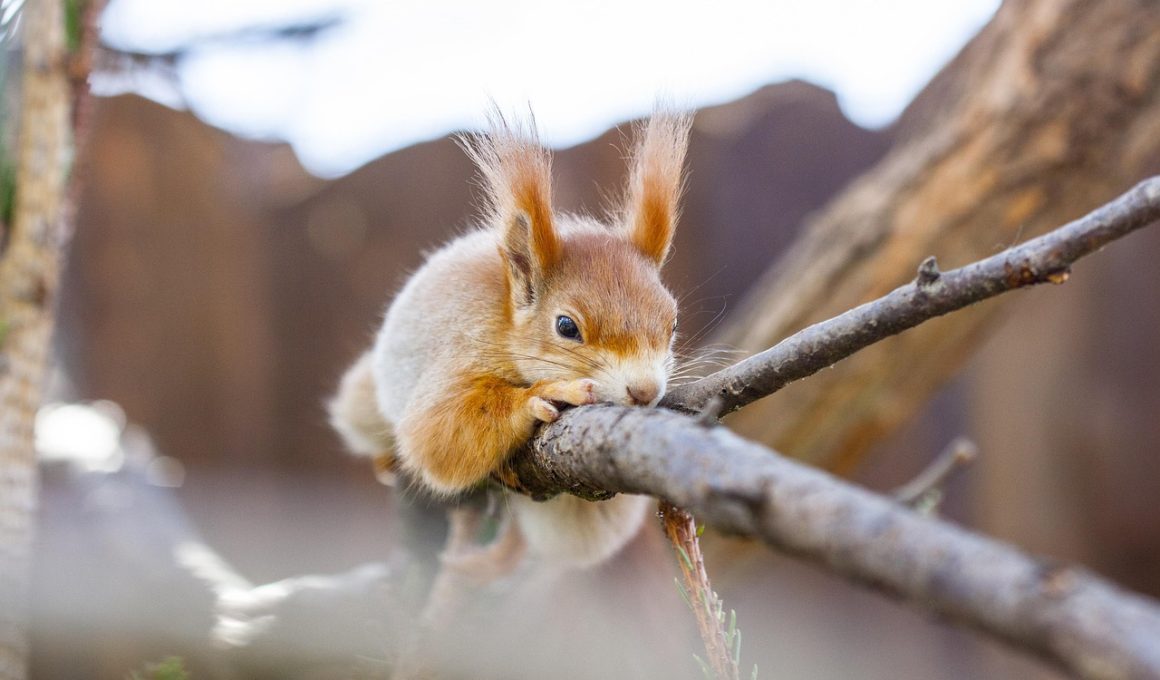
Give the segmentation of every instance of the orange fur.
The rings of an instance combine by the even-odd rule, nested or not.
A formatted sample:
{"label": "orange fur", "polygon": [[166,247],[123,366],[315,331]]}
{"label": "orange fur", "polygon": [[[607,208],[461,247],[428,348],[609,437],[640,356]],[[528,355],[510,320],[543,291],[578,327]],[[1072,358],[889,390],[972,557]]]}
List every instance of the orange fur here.
{"label": "orange fur", "polygon": [[663,350],[669,339],[676,312],[675,304],[661,285],[655,268],[630,244],[622,239],[598,233],[575,235],[566,241],[565,253],[557,269],[556,285],[550,296],[559,306],[574,313],[580,325],[587,351],[616,355],[620,357],[630,356],[644,349]]}
{"label": "orange fur", "polygon": [[[495,376],[483,375],[465,379],[449,387],[443,399],[420,411],[406,414],[398,425],[398,444],[408,450],[405,466],[436,491],[454,492],[476,485],[501,466],[508,456],[531,436],[535,424],[542,420],[555,420],[556,411],[546,400],[564,401],[576,405],[593,402],[591,388],[580,384],[584,381],[543,381],[526,388],[517,386]],[[537,410],[549,408],[547,417]]]}
{"label": "orange fur", "polygon": [[659,266],[666,259],[679,213],[679,203],[683,188],[683,168],[691,120],[691,116],[671,113],[660,113],[652,117],[643,127],[632,156],[633,160],[625,206],[625,221],[632,241],[642,252]]}
{"label": "orange fur", "polygon": [[509,232],[514,229],[527,229],[531,232],[530,249],[541,271],[545,272],[551,269],[560,257],[560,244],[555,232],[551,213],[550,192],[550,181],[546,168],[530,167],[518,167],[512,188],[515,210],[521,215],[526,215],[531,223],[526,226],[519,224],[519,219],[510,220],[508,227]]}

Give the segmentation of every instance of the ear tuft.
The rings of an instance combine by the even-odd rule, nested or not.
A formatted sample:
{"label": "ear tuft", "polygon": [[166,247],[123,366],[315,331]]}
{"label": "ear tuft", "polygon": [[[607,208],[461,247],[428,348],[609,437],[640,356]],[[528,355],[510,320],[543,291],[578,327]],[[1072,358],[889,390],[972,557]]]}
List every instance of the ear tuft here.
{"label": "ear tuft", "polygon": [[679,204],[684,185],[683,166],[686,154],[692,118],[691,114],[659,111],[638,128],[626,196],[623,208],[625,225],[630,240],[641,252],[658,266],[663,264],[669,252],[679,212]]}
{"label": "ear tuft", "polygon": [[551,203],[550,155],[539,143],[533,117],[524,122],[509,123],[496,108],[489,115],[490,133],[461,137],[461,144],[479,169],[485,190],[486,216],[489,223],[502,231],[501,252],[508,266],[509,287],[516,303],[522,305],[530,304],[560,256],[561,245],[553,223]]}

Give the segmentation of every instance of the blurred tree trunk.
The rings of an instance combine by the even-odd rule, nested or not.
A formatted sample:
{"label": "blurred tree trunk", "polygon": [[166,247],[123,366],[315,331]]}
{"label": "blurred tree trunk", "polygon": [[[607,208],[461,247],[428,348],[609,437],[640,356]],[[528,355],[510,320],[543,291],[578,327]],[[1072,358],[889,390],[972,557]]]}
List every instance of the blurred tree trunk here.
{"label": "blurred tree trunk", "polygon": [[[1160,4],[1149,0],[1007,0],[987,27],[931,82],[901,118],[897,145],[881,163],[842,193],[809,223],[803,236],[759,282],[714,340],[754,353],[797,330],[883,294],[914,277],[918,263],[932,253],[949,270],[1084,214],[1144,177],[1160,153]],[[730,418],[732,428],[783,451],[831,469],[846,470],[873,444],[914,414],[940,385],[956,373],[1004,304],[991,302],[930,323],[879,344]]]}
{"label": "blurred tree trunk", "polygon": [[0,680],[26,678],[27,644],[27,592],[38,482],[33,437],[33,427],[46,365],[52,325],[51,305],[57,282],[58,260],[70,138],[69,85],[66,70],[65,21],[60,0],[26,0],[23,6],[23,50],[15,206],[0,258],[0,507]]}

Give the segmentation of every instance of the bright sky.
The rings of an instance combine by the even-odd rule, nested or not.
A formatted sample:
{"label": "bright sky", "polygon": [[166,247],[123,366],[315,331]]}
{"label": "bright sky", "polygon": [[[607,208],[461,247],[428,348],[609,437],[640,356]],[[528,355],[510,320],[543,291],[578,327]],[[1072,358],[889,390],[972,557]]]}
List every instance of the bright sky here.
{"label": "bright sky", "polygon": [[104,22],[107,41],[139,51],[165,50],[232,29],[342,13],[345,21],[305,47],[269,42],[207,47],[183,62],[180,77],[187,103],[204,120],[244,136],[289,140],[308,169],[327,177],[344,173],[388,151],[455,130],[479,126],[490,99],[510,111],[532,106],[545,139],[554,146],[576,144],[620,121],[647,113],[659,94],[682,105],[699,106],[732,100],[770,82],[798,76],[835,90],[846,113],[861,125],[879,126],[890,122],[938,69],[959,50],[995,11],[999,0],[837,0],[761,1],[541,0],[436,0],[408,2],[365,0],[111,0]]}

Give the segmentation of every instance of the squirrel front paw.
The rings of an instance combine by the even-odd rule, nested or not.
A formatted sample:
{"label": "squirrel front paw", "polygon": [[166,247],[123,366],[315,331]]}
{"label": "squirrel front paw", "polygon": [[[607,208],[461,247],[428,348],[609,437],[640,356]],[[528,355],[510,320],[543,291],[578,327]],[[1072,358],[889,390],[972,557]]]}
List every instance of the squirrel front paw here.
{"label": "squirrel front paw", "polygon": [[554,381],[537,384],[532,389],[533,395],[529,400],[529,406],[534,417],[541,422],[550,423],[558,419],[559,415],[559,409],[553,402],[578,406],[596,403],[597,383],[593,380],[586,378],[582,379]]}
{"label": "squirrel front paw", "polygon": [[596,403],[597,382],[591,379],[585,378],[580,379],[548,382],[540,385],[536,392],[539,397],[553,401],[578,406]]}

